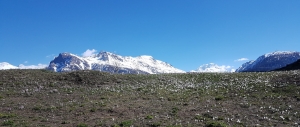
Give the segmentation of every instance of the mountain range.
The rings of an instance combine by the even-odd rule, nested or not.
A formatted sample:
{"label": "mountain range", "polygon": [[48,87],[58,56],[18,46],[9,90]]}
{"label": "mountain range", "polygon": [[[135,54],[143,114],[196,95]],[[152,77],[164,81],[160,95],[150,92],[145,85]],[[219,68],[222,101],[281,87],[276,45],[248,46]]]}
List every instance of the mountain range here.
{"label": "mountain range", "polygon": [[44,69],[48,66],[44,64],[32,65],[26,65],[20,64],[19,66],[15,66],[7,62],[0,62],[0,70],[11,69]]}
{"label": "mountain range", "polygon": [[82,57],[69,53],[60,53],[58,57],[51,61],[50,64],[47,69],[51,70],[55,72],[64,72],[78,70],[95,70],[116,73],[123,73],[144,74],[148,74],[171,73],[185,73],[185,71],[175,68],[169,64],[165,62],[158,60],[155,59],[151,56],[147,56],[145,55],[136,57],[126,56],[122,56],[118,55],[108,52],[101,52],[98,54],[86,57]]}
{"label": "mountain range", "polygon": [[[80,70],[95,70],[115,73],[148,74],[173,73],[185,73],[185,71],[178,69],[167,63],[159,60],[154,59],[152,56],[143,55],[138,57],[124,56],[117,55],[112,53],[103,51],[103,52],[89,56],[82,57],[71,53],[61,53],[51,61],[49,65],[40,64],[36,66],[34,65],[26,66],[22,64],[15,66],[10,64],[6,62],[0,62],[0,70],[5,69],[45,69],[51,70],[55,72],[64,72]],[[216,64],[212,63],[202,65],[197,69],[189,72],[251,72],[263,72],[277,70],[287,70],[300,69],[300,52],[284,51],[275,51],[277,52],[268,53],[258,57],[256,60],[252,60],[245,63],[237,69],[235,70],[230,66],[220,66]]]}
{"label": "mountain range", "polygon": [[300,59],[300,52],[284,51],[275,51],[277,52],[268,53],[259,57],[255,60],[250,61],[245,63],[240,67],[235,71],[237,72],[263,72],[275,70],[286,66],[287,65],[295,62]]}

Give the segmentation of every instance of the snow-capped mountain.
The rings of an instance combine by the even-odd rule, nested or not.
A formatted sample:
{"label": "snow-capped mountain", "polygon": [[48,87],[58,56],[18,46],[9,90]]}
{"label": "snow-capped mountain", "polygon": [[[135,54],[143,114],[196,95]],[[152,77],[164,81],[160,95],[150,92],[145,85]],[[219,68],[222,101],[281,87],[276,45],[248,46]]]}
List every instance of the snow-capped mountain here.
{"label": "snow-capped mountain", "polygon": [[197,70],[193,70],[190,72],[233,72],[236,70],[234,69],[230,66],[226,66],[224,65],[220,66],[216,64],[212,63],[208,63],[210,64],[205,64],[200,66]]}
{"label": "snow-capped mountain", "polygon": [[247,62],[237,69],[236,72],[262,72],[274,70],[285,66],[294,62],[300,59],[300,52],[284,51],[275,51],[277,52],[268,53],[257,58],[256,60]]}
{"label": "snow-capped mountain", "polygon": [[44,69],[48,66],[44,64],[32,65],[26,65],[20,64],[19,66],[15,66],[9,63],[5,62],[1,62],[0,65],[0,70],[13,69]]}
{"label": "snow-capped mountain", "polygon": [[10,64],[10,63],[5,62],[1,62],[0,65],[0,70],[13,69],[17,69],[19,68],[15,66]]}
{"label": "snow-capped mountain", "polygon": [[169,73],[184,73],[184,71],[175,68],[169,64],[165,62],[159,60],[155,60],[152,56],[147,56],[145,55],[136,57],[124,56],[117,55],[109,52],[101,52],[98,54],[87,57],[82,57],[69,53],[60,53],[58,57],[51,61],[49,67],[48,65],[48,69],[57,72],[63,72],[79,70],[96,70],[117,73],[144,73],[148,74]]}

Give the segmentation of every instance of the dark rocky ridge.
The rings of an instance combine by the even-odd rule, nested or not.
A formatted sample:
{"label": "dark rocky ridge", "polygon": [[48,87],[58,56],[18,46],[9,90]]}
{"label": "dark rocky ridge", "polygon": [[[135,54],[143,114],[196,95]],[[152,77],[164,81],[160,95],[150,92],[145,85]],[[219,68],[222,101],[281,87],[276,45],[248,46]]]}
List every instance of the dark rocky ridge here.
{"label": "dark rocky ridge", "polygon": [[284,71],[295,70],[299,70],[300,68],[300,59],[295,62],[291,64],[288,64],[287,66],[277,69],[273,70],[276,71]]}

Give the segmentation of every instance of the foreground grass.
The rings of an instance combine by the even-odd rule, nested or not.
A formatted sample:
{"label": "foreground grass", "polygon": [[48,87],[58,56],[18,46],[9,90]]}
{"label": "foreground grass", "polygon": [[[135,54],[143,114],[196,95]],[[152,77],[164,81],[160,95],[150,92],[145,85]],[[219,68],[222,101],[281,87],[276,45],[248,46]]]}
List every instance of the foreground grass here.
{"label": "foreground grass", "polygon": [[145,75],[114,75],[106,73],[94,71],[82,71],[67,73],[55,73],[43,70],[1,70],[0,75],[0,126],[75,126],[79,127],[96,126],[111,126],[115,127],[144,126],[154,127],[163,126],[176,127],[185,126],[207,126],[211,127],[234,126],[298,126],[300,123],[300,96],[299,92],[300,88],[300,71],[277,72],[261,73],[215,73],[171,74]]}

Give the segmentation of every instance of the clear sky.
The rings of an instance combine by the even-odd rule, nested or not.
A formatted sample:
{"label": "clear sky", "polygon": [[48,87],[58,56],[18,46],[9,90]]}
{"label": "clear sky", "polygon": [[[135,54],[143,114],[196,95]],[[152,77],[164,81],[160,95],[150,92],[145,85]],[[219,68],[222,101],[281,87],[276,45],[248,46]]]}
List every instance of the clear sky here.
{"label": "clear sky", "polygon": [[98,51],[106,51],[125,56],[151,55],[156,59],[164,61],[169,63],[175,67],[187,71],[196,69],[201,65],[211,63],[215,63],[219,65],[226,65],[238,68],[243,63],[248,61],[236,61],[237,59],[244,58],[253,60],[263,54],[275,51],[300,51],[300,0],[187,0],[77,0],[0,0],[0,62],[7,62],[17,66],[20,64],[28,65],[47,64],[57,55],[62,52],[69,52],[80,55],[88,49],[94,49]]}

